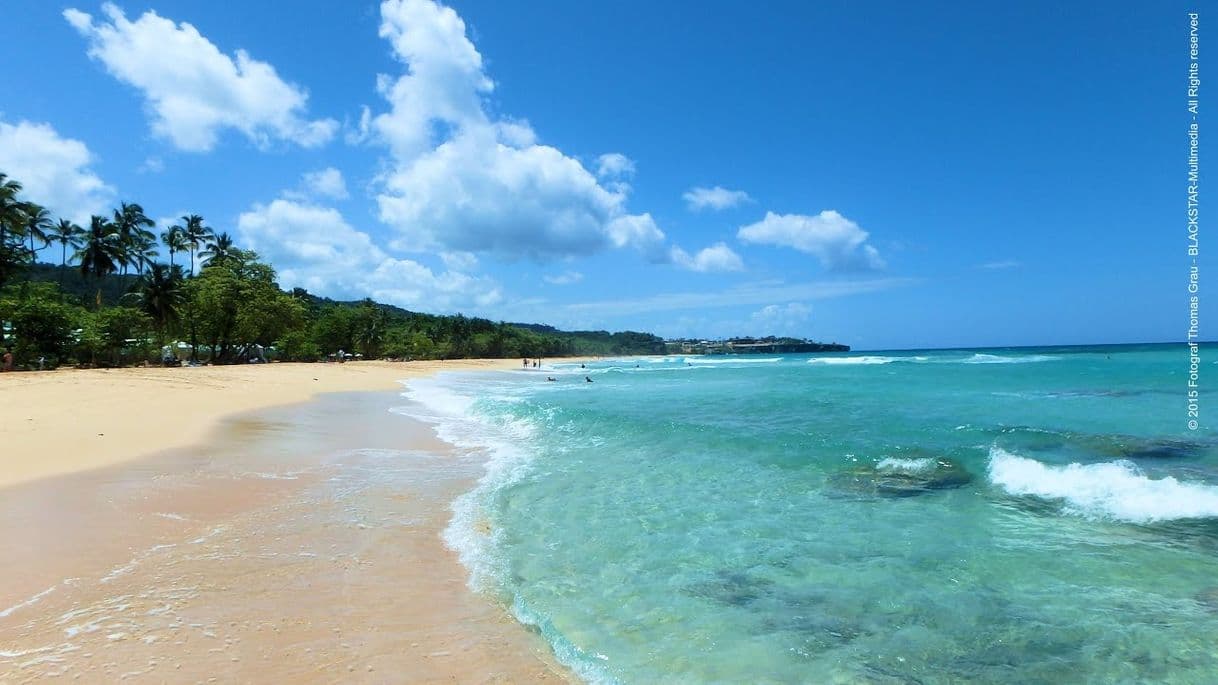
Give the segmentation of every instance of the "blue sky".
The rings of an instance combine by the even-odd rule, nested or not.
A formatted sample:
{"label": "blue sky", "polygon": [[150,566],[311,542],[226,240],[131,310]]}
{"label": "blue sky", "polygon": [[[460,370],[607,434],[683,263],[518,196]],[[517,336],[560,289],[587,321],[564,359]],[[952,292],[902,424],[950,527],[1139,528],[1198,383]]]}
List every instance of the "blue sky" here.
{"label": "blue sky", "polygon": [[342,299],[370,296],[416,310],[463,313],[572,328],[640,329],[668,336],[795,335],[847,343],[859,349],[1180,340],[1185,326],[1184,170],[1186,6],[1167,3],[907,3],[579,2],[371,2],[223,3],[187,1],[84,3],[9,0],[8,67],[0,77],[0,170],[25,183],[32,198],[78,220],[122,200],[139,202],[157,220],[196,212],[275,264],[283,284]]}

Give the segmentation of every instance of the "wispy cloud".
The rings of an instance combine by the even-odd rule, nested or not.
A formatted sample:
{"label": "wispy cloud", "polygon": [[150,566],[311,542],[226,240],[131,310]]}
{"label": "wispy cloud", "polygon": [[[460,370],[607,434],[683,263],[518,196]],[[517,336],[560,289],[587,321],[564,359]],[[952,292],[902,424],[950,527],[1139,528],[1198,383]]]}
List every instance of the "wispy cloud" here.
{"label": "wispy cloud", "polygon": [[579,282],[584,277],[582,273],[574,271],[567,271],[561,274],[543,276],[543,280],[548,283],[556,285],[567,285]]}
{"label": "wispy cloud", "polygon": [[1003,260],[1001,261],[988,262],[977,266],[976,268],[991,270],[1004,270],[1022,267],[1022,263],[1016,260]]}
{"label": "wispy cloud", "polygon": [[745,191],[733,191],[717,185],[712,188],[695,187],[686,192],[682,196],[691,211],[698,211],[707,210],[718,211],[734,207],[752,200]]}
{"label": "wispy cloud", "polygon": [[635,165],[633,161],[624,155],[619,153],[608,153],[599,156],[597,160],[597,175],[602,178],[617,178],[632,175],[635,171]]}
{"label": "wispy cloud", "polygon": [[830,280],[788,284],[767,282],[746,284],[719,291],[663,293],[632,300],[619,299],[561,305],[569,314],[587,316],[591,318],[623,316],[649,312],[710,309],[734,306],[763,305],[779,301],[804,301],[829,299],[892,289],[917,283],[918,279],[904,278],[876,278],[859,280]]}
{"label": "wispy cloud", "polygon": [[795,334],[805,327],[811,316],[811,307],[797,301],[783,305],[771,304],[753,313],[750,317],[751,327],[761,334],[783,335],[790,334]]}

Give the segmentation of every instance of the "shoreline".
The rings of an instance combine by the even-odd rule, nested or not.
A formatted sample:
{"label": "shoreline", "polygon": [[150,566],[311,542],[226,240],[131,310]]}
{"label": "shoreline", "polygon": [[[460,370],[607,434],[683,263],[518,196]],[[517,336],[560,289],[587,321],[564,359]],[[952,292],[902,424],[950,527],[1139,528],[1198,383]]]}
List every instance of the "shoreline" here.
{"label": "shoreline", "polygon": [[399,389],[401,380],[447,371],[511,370],[514,360],[464,360],[403,362],[364,361],[345,363],[296,363],[166,368],[78,369],[0,374],[0,439],[7,445],[0,459],[0,487],[137,460],[172,449],[184,449],[202,443],[221,421],[248,412],[309,401],[325,393]]}
{"label": "shoreline", "polygon": [[[6,463],[60,454],[23,470],[6,464],[0,513],[0,539],[16,552],[0,596],[0,681],[56,674],[186,680],[292,678],[315,679],[507,682],[570,682],[572,678],[539,635],[520,624],[492,597],[474,593],[467,585],[469,572],[440,538],[451,517],[451,502],[476,484],[485,463],[440,441],[430,425],[387,410],[401,400],[399,381],[445,371],[512,370],[519,360],[475,360],[460,362],[314,364],[5,374],[0,390],[21,387],[0,405],[37,429],[7,431]],[[144,428],[132,405],[171,406],[185,396],[201,409],[188,430],[169,435],[163,427]],[[48,430],[48,422],[86,401],[102,401],[75,429]],[[90,435],[106,418],[106,436]]]}

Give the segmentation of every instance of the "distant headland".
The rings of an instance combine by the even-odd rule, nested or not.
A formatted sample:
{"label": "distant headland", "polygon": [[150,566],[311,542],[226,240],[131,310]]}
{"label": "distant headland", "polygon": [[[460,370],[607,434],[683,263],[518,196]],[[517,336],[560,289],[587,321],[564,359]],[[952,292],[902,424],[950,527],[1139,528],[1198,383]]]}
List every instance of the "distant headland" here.
{"label": "distant headland", "polygon": [[667,354],[703,354],[707,355],[738,354],[810,353],[817,352],[850,352],[850,346],[836,343],[824,343],[798,338],[768,336],[763,338],[744,337],[721,340],[708,340],[686,339],[665,340],[665,349]]}

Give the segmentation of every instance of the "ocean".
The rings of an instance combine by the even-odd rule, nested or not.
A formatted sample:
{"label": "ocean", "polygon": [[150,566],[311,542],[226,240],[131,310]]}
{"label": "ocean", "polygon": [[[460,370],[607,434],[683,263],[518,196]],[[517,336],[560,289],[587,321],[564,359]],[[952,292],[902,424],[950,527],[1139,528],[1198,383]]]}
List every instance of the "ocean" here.
{"label": "ocean", "polygon": [[1198,429],[1186,428],[1188,353],[1183,344],[755,356],[677,356],[546,364],[540,370],[444,375],[409,382],[404,412],[432,422],[442,440],[487,459],[485,477],[456,501],[445,539],[469,570],[471,583],[542,634],[563,662],[592,683],[664,683],[1213,682],[1218,680],[1218,438],[1203,391]]}

